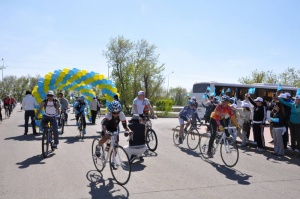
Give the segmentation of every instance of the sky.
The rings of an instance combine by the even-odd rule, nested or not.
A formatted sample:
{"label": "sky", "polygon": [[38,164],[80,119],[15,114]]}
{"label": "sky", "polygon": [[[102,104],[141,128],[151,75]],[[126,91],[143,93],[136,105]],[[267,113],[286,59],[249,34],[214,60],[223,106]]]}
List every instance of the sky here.
{"label": "sky", "polygon": [[228,83],[238,83],[238,78],[250,76],[254,70],[263,71],[272,71],[277,74],[282,72],[289,67],[300,69],[300,0],[294,0],[196,0],[126,0],[42,0],[0,0],[0,59],[3,58],[4,62],[0,62],[0,66],[8,66],[2,71],[4,77],[9,75],[24,76],[44,75],[55,70],[66,68],[76,68],[108,75],[107,61],[103,54],[111,38],[121,36],[134,42],[144,39],[150,44],[157,46],[155,53],[159,54],[159,64],[165,64],[164,76],[165,80],[164,87],[174,88],[179,86],[191,90],[194,83],[212,81]]}

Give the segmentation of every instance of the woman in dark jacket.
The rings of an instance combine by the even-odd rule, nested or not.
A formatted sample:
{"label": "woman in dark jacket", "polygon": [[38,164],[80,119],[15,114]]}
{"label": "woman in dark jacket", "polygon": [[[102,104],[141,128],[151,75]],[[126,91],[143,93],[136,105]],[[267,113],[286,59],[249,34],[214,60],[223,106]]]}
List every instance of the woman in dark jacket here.
{"label": "woman in dark jacket", "polygon": [[275,102],[274,109],[275,113],[273,115],[270,119],[270,121],[273,125],[272,134],[273,132],[274,146],[274,154],[280,156],[284,156],[284,145],[282,136],[286,130],[285,123],[285,112],[282,103],[278,102]]}

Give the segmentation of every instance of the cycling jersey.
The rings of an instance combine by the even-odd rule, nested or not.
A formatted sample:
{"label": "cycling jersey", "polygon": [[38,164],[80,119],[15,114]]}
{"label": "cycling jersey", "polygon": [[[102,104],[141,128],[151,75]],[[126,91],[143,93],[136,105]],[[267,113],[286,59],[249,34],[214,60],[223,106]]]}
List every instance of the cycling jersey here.
{"label": "cycling jersey", "polygon": [[146,98],[143,99],[145,100],[141,100],[137,98],[139,97],[136,97],[133,102],[133,105],[137,105],[137,113],[134,112],[134,108],[132,111],[133,114],[143,114],[144,112],[145,106],[147,106],[147,108],[150,108],[150,103],[148,99]]}
{"label": "cycling jersey", "polygon": [[212,112],[210,117],[214,119],[219,127],[221,125],[220,120],[224,119],[225,117],[225,119],[229,117],[230,117],[235,126],[238,126],[237,122],[232,109],[229,105],[225,107],[222,106],[222,104],[218,104],[220,105],[217,105],[214,111]]}
{"label": "cycling jersey", "polygon": [[113,117],[111,112],[107,113],[101,123],[102,123],[102,125],[106,126],[106,129],[111,132],[117,131],[118,129],[118,125],[120,121],[121,121],[124,128],[125,130],[127,127],[126,118],[123,112],[122,111],[120,112],[118,117]]}
{"label": "cycling jersey", "polygon": [[188,107],[190,106],[186,106],[180,111],[179,116],[179,117],[186,121],[192,116],[192,114],[196,112],[196,109],[192,108]]}

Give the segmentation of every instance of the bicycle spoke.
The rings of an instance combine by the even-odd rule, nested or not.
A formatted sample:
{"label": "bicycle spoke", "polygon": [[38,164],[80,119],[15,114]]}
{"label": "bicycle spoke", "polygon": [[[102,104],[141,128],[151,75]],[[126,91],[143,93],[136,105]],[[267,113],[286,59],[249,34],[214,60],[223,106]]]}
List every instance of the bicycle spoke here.
{"label": "bicycle spoke", "polygon": [[173,141],[176,146],[180,145],[179,144],[179,131],[180,127],[178,126],[176,126],[173,131]]}
{"label": "bicycle spoke", "polygon": [[123,185],[127,183],[129,181],[131,173],[131,167],[129,159],[127,154],[124,149],[120,146],[117,146],[111,151],[110,156],[110,169],[112,174],[114,178],[118,184]]}
{"label": "bicycle spoke", "polygon": [[228,143],[230,142],[226,139],[224,144],[221,144],[221,146],[220,151],[222,160],[226,166],[231,167],[235,166],[237,164],[239,157],[239,153],[238,148],[235,142],[231,144]]}
{"label": "bicycle spoke", "polygon": [[158,142],[157,140],[157,136],[154,130],[152,129],[148,129],[147,132],[146,137],[147,143],[146,141],[148,149],[153,152],[154,151],[156,150]]}
{"label": "bicycle spoke", "polygon": [[92,145],[92,156],[93,162],[95,166],[95,167],[99,172],[103,171],[103,170],[105,166],[105,157],[106,151],[105,153],[104,148],[102,145],[100,148],[100,157],[97,157],[96,154],[96,146],[98,145],[99,141],[99,139],[94,139]]}
{"label": "bicycle spoke", "polygon": [[190,130],[189,131],[187,137],[187,144],[189,148],[189,149],[194,150],[198,147],[200,140],[200,135],[197,129],[192,129]]}
{"label": "bicycle spoke", "polygon": [[208,158],[207,152],[208,152],[209,143],[210,137],[210,133],[206,133],[202,135],[200,141],[199,146],[200,152],[204,158]]}

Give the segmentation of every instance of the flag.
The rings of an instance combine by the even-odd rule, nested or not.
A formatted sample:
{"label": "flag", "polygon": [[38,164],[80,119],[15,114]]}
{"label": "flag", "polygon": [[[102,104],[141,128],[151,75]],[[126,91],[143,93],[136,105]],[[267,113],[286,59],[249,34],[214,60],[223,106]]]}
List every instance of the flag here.
{"label": "flag", "polygon": [[296,93],[296,96],[300,95],[300,89],[298,89]]}
{"label": "flag", "polygon": [[209,91],[211,90],[210,85],[209,87],[208,85],[206,90]]}
{"label": "flag", "polygon": [[210,96],[215,96],[216,95],[215,90],[216,89],[211,90],[209,97]]}
{"label": "flag", "polygon": [[255,92],[255,88],[249,88],[248,91],[249,94],[254,94]]}
{"label": "flag", "polygon": [[229,87],[226,91],[226,93],[229,93],[231,90]]}
{"label": "flag", "polygon": [[206,100],[204,99],[208,98],[207,94],[205,92],[202,96],[202,99]]}
{"label": "flag", "polygon": [[282,88],[281,84],[278,84],[278,86],[277,91],[283,90],[282,89]]}
{"label": "flag", "polygon": [[224,95],[224,89],[223,87],[221,94]]}

